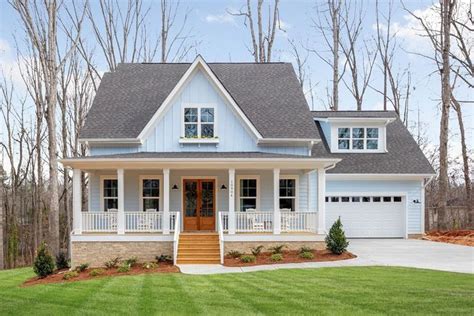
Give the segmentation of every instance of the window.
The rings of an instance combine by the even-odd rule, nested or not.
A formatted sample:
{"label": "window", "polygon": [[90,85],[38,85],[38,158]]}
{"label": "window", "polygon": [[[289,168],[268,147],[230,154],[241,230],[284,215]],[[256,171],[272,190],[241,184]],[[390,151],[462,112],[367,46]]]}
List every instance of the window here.
{"label": "window", "polygon": [[147,211],[151,210],[158,211],[160,210],[159,201],[160,203],[160,179],[156,178],[152,178],[146,177],[148,178],[141,178],[141,207],[142,211]]}
{"label": "window", "polygon": [[337,129],[338,143],[338,150],[352,150],[356,151],[361,150],[377,150],[378,148],[379,128],[372,128],[354,127],[350,128],[346,127]]}
{"label": "window", "polygon": [[352,202],[360,202],[360,197],[352,197]]}
{"label": "window", "polygon": [[296,211],[296,206],[297,186],[296,182],[297,182],[295,178],[284,178],[279,180],[279,186],[280,204],[279,202],[280,209],[289,209],[293,212]]}
{"label": "window", "polygon": [[391,197],[389,196],[384,196],[383,198],[383,202],[391,202]]}
{"label": "window", "polygon": [[373,202],[381,202],[381,197],[373,197]]}
{"label": "window", "polygon": [[239,198],[240,212],[244,212],[248,209],[258,209],[258,182],[257,178],[243,178],[239,180]]}
{"label": "window", "polygon": [[104,178],[103,181],[103,209],[104,211],[108,211],[111,209],[117,209],[118,207],[118,184],[117,179]]}
{"label": "window", "polygon": [[184,110],[183,120],[184,126],[184,138],[215,138],[215,109],[212,107],[185,107]]}
{"label": "window", "polygon": [[400,196],[394,196],[393,199],[394,202],[401,202],[402,201],[402,197]]}
{"label": "window", "polygon": [[339,197],[331,197],[331,202],[339,202]]}
{"label": "window", "polygon": [[362,202],[370,202],[370,197],[362,197]]}
{"label": "window", "polygon": [[349,202],[350,200],[350,198],[348,197],[341,197],[341,202]]}

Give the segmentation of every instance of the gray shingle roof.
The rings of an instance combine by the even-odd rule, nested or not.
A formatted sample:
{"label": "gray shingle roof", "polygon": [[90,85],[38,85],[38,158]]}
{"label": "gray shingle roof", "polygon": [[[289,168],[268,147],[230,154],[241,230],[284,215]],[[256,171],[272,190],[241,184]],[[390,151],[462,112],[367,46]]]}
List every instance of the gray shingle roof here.
{"label": "gray shingle roof", "polygon": [[[207,63],[211,69],[244,113],[264,138],[303,138],[316,139],[320,138],[318,131],[314,126],[306,100],[300,87],[291,63]],[[120,64],[115,72],[105,73],[79,138],[136,138],[189,67],[191,63],[159,63],[157,64]]]}
{"label": "gray shingle roof", "polygon": [[296,158],[303,159],[313,159],[318,157],[298,155],[257,152],[256,152],[138,152],[134,153],[129,153],[105,155],[100,155],[71,158],[72,159],[81,159],[85,160],[92,159],[121,159],[119,158],[128,159],[154,159],[152,158],[161,159],[180,159],[187,158],[191,159],[196,158],[196,159],[211,158],[233,158],[244,159],[267,158],[271,158],[292,159]]}
{"label": "gray shingle roof", "polygon": [[[333,117],[368,117],[395,118],[397,119],[387,125],[387,153],[330,153],[326,139],[323,137],[323,141],[314,146],[312,152],[312,156],[324,158],[338,158],[343,159],[332,169],[328,170],[328,173],[341,174],[427,174],[433,174],[434,170],[405,126],[397,117],[396,113],[392,111],[367,111],[363,112],[351,111],[312,111],[313,116],[322,118]],[[316,122],[318,128],[322,136],[321,126]]]}

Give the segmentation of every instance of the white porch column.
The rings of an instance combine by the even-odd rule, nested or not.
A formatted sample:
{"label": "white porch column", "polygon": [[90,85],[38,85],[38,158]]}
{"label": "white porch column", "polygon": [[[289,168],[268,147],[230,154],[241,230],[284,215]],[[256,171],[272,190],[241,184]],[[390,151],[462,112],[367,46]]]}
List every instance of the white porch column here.
{"label": "white porch column", "polygon": [[81,169],[73,169],[73,233],[77,235],[82,234],[82,200],[81,179]]}
{"label": "white porch column", "polygon": [[273,234],[280,234],[281,232],[281,224],[280,205],[279,187],[280,173],[280,169],[276,168],[274,169],[273,170],[273,178],[274,204],[273,202],[274,208],[274,213],[273,224],[274,222],[273,230]]}
{"label": "white porch column", "polygon": [[326,232],[325,213],[325,209],[326,183],[325,172],[324,168],[320,167],[322,168],[318,168],[318,223],[318,234],[325,234]]}
{"label": "white porch column", "polygon": [[125,219],[124,198],[125,193],[124,186],[124,169],[118,169],[117,171],[117,175],[118,197],[118,202],[117,223],[117,233],[120,234],[125,234]]}
{"label": "white porch column", "polygon": [[229,194],[228,199],[229,204],[228,223],[228,234],[235,234],[235,180],[235,169],[229,169],[228,172],[228,190]]}
{"label": "white porch column", "polygon": [[[170,184],[169,186],[170,180],[170,169],[163,169],[163,221],[162,226],[163,230],[163,234],[169,234],[170,232]],[[174,228],[179,230],[179,227]]]}

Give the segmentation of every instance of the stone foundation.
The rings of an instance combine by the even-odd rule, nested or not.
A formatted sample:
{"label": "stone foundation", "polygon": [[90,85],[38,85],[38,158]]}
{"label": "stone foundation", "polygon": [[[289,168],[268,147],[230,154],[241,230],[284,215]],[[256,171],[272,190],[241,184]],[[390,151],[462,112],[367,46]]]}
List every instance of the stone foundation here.
{"label": "stone foundation", "polygon": [[408,234],[408,238],[411,239],[421,239],[423,236],[423,234]]}
{"label": "stone foundation", "polygon": [[287,246],[284,250],[297,250],[304,246],[314,249],[319,250],[325,249],[326,247],[325,243],[321,241],[298,241],[276,242],[262,241],[258,242],[250,241],[239,242],[231,241],[226,241],[224,244],[224,253],[227,254],[230,250],[238,251],[242,253],[251,253],[251,249],[260,245],[264,246],[263,252],[269,251],[268,249],[275,246],[283,244]]}
{"label": "stone foundation", "polygon": [[172,256],[173,250],[173,242],[168,241],[138,242],[79,242],[75,241],[71,243],[71,268],[87,262],[91,267],[103,267],[105,262],[118,257],[125,259],[133,257],[137,257],[139,262],[155,261],[155,257],[163,254]]}

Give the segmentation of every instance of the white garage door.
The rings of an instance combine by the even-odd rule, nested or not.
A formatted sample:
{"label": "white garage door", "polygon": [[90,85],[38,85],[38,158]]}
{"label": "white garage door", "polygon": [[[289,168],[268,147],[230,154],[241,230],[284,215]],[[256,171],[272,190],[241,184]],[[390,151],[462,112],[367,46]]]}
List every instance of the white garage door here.
{"label": "white garage door", "polygon": [[384,238],[405,237],[405,197],[395,195],[387,196],[362,196],[358,195],[344,196],[334,196],[328,195],[326,198],[326,226],[328,231],[336,219],[340,217],[347,237],[355,237]]}

